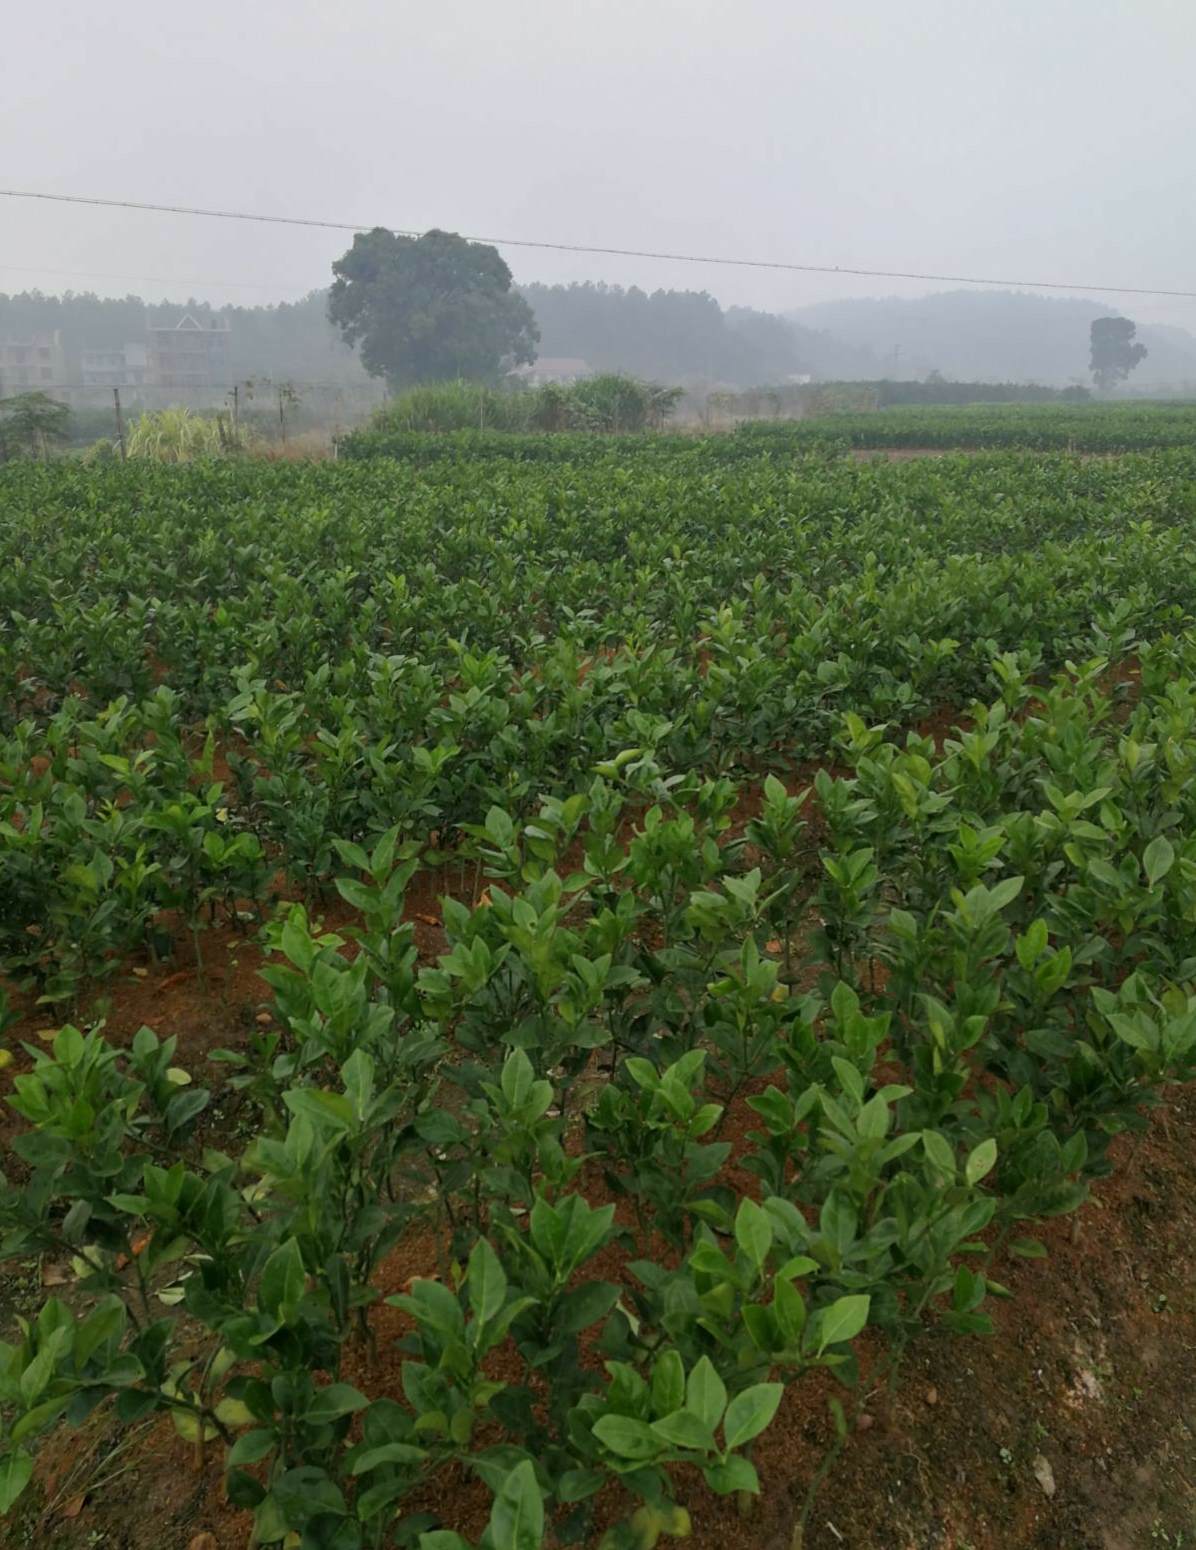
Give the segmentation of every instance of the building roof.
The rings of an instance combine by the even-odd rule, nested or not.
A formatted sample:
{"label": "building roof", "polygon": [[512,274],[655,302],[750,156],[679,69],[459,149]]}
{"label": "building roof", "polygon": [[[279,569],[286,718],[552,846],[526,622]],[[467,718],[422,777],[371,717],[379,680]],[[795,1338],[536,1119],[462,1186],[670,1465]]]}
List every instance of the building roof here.
{"label": "building roof", "polygon": [[195,332],[206,333],[229,333],[229,324],[227,319],[216,319],[209,327],[205,327],[188,312],[176,324],[150,324],[149,331],[153,333]]}

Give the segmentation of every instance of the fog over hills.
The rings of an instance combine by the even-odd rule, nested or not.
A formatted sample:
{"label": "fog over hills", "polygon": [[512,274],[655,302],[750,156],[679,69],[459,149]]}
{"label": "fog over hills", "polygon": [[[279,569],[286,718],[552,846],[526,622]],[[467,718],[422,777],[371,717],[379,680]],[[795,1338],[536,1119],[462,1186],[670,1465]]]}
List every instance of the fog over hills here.
{"label": "fog over hills", "polygon": [[[1096,317],[1133,314],[1133,307],[1075,298],[1056,298],[1018,291],[954,290],[911,299],[893,297],[828,301],[799,309],[786,315],[800,327],[824,331],[845,347],[868,352],[874,358],[874,376],[905,377],[935,370],[957,379],[1056,383],[1089,382],[1089,326]],[[1150,353],[1131,379],[1131,386],[1196,382],[1196,336],[1179,327],[1142,324],[1137,334]]]}

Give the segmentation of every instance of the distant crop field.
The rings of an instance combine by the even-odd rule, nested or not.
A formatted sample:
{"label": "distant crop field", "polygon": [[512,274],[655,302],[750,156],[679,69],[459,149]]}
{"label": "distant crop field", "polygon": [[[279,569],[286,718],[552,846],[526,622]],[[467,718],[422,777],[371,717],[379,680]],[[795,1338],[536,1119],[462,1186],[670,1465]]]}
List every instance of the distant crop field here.
{"label": "distant crop field", "polygon": [[[362,433],[333,462],[25,463],[0,467],[0,1065],[7,1175],[0,1193],[0,1496],[7,1544],[428,1550],[767,1546],[1091,1544],[1071,1531],[1086,1488],[1128,1525],[1157,1510],[1191,1380],[1196,1038],[1196,409],[1116,406],[897,411],[709,436]],[[861,465],[849,446],[979,447],[976,456]]]}
{"label": "distant crop field", "polygon": [[712,466],[723,467],[736,462],[865,448],[878,449],[1051,451],[1102,454],[1196,448],[1196,403],[1134,403],[905,406],[876,410],[816,415],[806,419],[745,421],[735,429],[712,434],[669,432],[623,436],[567,432],[557,434],[496,431],[423,432],[388,428],[363,429],[343,439],[340,454],[355,461],[387,456],[417,463],[487,457],[513,461],[551,463],[605,461],[617,452],[643,467],[647,459],[672,458],[700,447]]}
{"label": "distant crop field", "polygon": [[742,426],[740,434],[768,443],[775,436],[780,444],[807,445],[844,444],[852,447],[952,449],[1013,449],[1108,453],[1196,447],[1196,403],[1142,403],[1052,404],[1005,404],[953,406],[902,406],[871,412],[826,415],[789,425],[770,421]]}

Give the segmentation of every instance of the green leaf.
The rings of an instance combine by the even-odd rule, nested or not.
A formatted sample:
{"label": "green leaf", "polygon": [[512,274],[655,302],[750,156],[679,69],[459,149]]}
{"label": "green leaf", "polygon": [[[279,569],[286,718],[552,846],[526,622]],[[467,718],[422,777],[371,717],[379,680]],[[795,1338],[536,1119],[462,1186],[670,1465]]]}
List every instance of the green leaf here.
{"label": "green leaf", "polygon": [[0,1516],[8,1513],[26,1487],[32,1474],[33,1464],[32,1457],[23,1451],[15,1451],[9,1453],[0,1460]]}
{"label": "green leaf", "polygon": [[273,1451],[277,1445],[277,1436],[273,1430],[264,1428],[250,1431],[238,1438],[228,1453],[227,1462],[230,1467],[256,1463]]}
{"label": "green leaf", "polygon": [[568,1470],[559,1479],[556,1486],[557,1496],[562,1503],[570,1504],[582,1501],[595,1494],[606,1482],[608,1475],[603,1469],[597,1468]]}
{"label": "green leaf", "polygon": [[210,1098],[209,1091],[203,1088],[189,1087],[172,1098],[165,1107],[164,1120],[167,1131],[172,1135],[192,1121],[208,1105]]}
{"label": "green leaf", "polygon": [[690,1372],[686,1387],[686,1407],[699,1416],[712,1431],[717,1427],[725,1409],[727,1398],[725,1385],[707,1356],[703,1356]]}
{"label": "green leaf", "polygon": [[965,1166],[965,1178],[968,1185],[974,1186],[990,1172],[997,1160],[997,1143],[992,1137],[976,1145],[968,1157]]}
{"label": "green leaf", "polygon": [[428,1456],[425,1450],[408,1443],[387,1443],[369,1449],[355,1457],[352,1470],[355,1476],[371,1471],[382,1464],[395,1463],[407,1464],[420,1462]]}
{"label": "green leaf", "polygon": [[758,1271],[763,1267],[773,1240],[773,1229],[767,1213],[752,1199],[746,1197],[741,1200],[735,1219],[735,1235],[737,1244]]}
{"label": "green leaf", "polygon": [[618,1457],[635,1461],[643,1461],[654,1458],[665,1449],[663,1442],[645,1422],[632,1418],[608,1414],[599,1418],[592,1428],[593,1435]]}
{"label": "green leaf", "polygon": [[375,1062],[364,1049],[358,1048],[349,1057],[341,1068],[341,1075],[347,1097],[351,1103],[355,1118],[359,1121],[364,1118],[373,1098],[375,1074]]}
{"label": "green leaf", "polygon": [[505,1302],[507,1287],[506,1275],[491,1245],[484,1239],[479,1239],[472,1251],[468,1262],[467,1285],[470,1306],[476,1319],[483,1324],[497,1314]]}
{"label": "green leaf", "polygon": [[953,1180],[956,1175],[956,1161],[954,1152],[950,1144],[939,1131],[923,1130],[920,1135],[926,1156],[937,1170]]}
{"label": "green leaf", "polygon": [[787,1277],[779,1273],[774,1280],[774,1294],[772,1309],[777,1325],[786,1344],[791,1346],[795,1344],[806,1322],[806,1308],[803,1298]]}
{"label": "green leaf", "polygon": [[989,899],[995,913],[1003,909],[1016,898],[1021,891],[1024,883],[1024,876],[1015,876],[1003,880],[992,888],[989,893]]}
{"label": "green leaf", "polygon": [[652,1423],[651,1430],[671,1446],[696,1450],[703,1453],[716,1450],[716,1445],[712,1428],[693,1411],[683,1408]]}
{"label": "green leaf", "polygon": [[1048,942],[1048,930],[1045,922],[1037,918],[1027,929],[1025,933],[1015,939],[1015,950],[1019,963],[1024,970],[1029,972],[1045,950]]}
{"label": "green leaf", "polygon": [[1034,1259],[1046,1258],[1048,1254],[1046,1247],[1038,1240],[1028,1237],[1023,1237],[1012,1241],[1009,1246],[1011,1253],[1021,1258]]}
{"label": "green leaf", "polygon": [[728,1405],[724,1422],[724,1438],[726,1451],[735,1450],[761,1433],[772,1422],[784,1391],[784,1386],[779,1383],[761,1383],[748,1388],[735,1396]]}
{"label": "green leaf", "polygon": [[1157,886],[1172,868],[1175,860],[1174,848],[1166,838],[1160,835],[1150,842],[1143,855],[1143,867],[1149,884],[1152,888]]}
{"label": "green leaf", "polygon": [[500,1081],[501,1090],[510,1105],[514,1108],[522,1106],[530,1094],[535,1078],[534,1069],[528,1056],[522,1049],[515,1049],[507,1058],[503,1066]]}
{"label": "green leaf", "polygon": [[63,1342],[62,1333],[60,1329],[45,1340],[37,1354],[21,1373],[19,1387],[21,1399],[27,1407],[32,1405],[46,1388],[53,1374],[58,1352]]}
{"label": "green leaf", "polygon": [[653,1366],[651,1380],[651,1398],[653,1413],[658,1416],[666,1416],[681,1408],[685,1398],[685,1376],[683,1363],[679,1352],[671,1346],[657,1358]]}
{"label": "green leaf", "polygon": [[344,1415],[366,1408],[370,1402],[361,1392],[347,1383],[334,1383],[317,1390],[307,1413],[307,1420],[321,1424],[337,1419]]}
{"label": "green leaf", "polygon": [[363,913],[369,913],[376,902],[376,894],[374,889],[354,879],[339,877],[335,879],[335,885],[342,898],[353,908]]}
{"label": "green leaf", "polygon": [[870,1306],[870,1296],[861,1294],[844,1296],[821,1310],[818,1317],[817,1333],[819,1338],[818,1351],[819,1356],[829,1346],[854,1339],[866,1325]]}
{"label": "green leaf", "polygon": [[620,1288],[612,1283],[597,1281],[585,1282],[566,1293],[557,1306],[555,1327],[561,1334],[576,1334],[605,1317],[618,1299]]}
{"label": "green leaf", "polygon": [[727,1459],[704,1466],[702,1473],[709,1488],[717,1494],[728,1495],[742,1491],[751,1494],[759,1494],[759,1477],[752,1462],[742,1455],[735,1455]]}
{"label": "green leaf", "polygon": [[258,1298],[260,1307],[273,1316],[285,1319],[285,1310],[292,1309],[298,1304],[304,1293],[306,1281],[301,1252],[297,1240],[291,1237],[278,1247],[267,1259],[261,1275]]}
{"label": "green leaf", "polygon": [[314,1088],[297,1088],[286,1091],[283,1095],[284,1103],[293,1114],[303,1116],[311,1121],[319,1131],[326,1133],[330,1129],[341,1132],[349,1132],[354,1128],[355,1114],[350,1100],[342,1094]]}

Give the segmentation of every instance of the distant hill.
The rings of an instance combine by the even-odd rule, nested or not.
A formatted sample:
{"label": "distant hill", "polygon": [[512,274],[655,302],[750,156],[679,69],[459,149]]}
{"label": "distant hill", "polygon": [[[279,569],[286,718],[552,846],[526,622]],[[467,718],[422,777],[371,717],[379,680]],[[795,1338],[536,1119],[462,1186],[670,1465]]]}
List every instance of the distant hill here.
{"label": "distant hill", "polygon": [[[958,290],[912,299],[892,297],[825,302],[788,313],[794,325],[830,334],[842,346],[870,352],[880,369],[873,374],[905,378],[933,370],[957,379],[1056,383],[1089,382],[1089,327],[1095,317],[1133,314],[1133,308],[1075,298],[1052,298],[1024,292]],[[1183,328],[1140,324],[1137,334],[1150,353],[1129,381],[1130,388],[1159,384],[1196,383],[1196,337]]]}
{"label": "distant hill", "polygon": [[580,358],[597,370],[624,371],[662,381],[686,383],[728,383],[743,387],[785,382],[802,375],[844,378],[879,375],[872,352],[834,339],[820,329],[800,326],[771,313],[737,306],[725,309],[707,292],[658,289],[653,292],[599,283],[577,283],[568,285],[527,284],[519,288],[534,311],[541,336],[539,349],[542,357]]}

